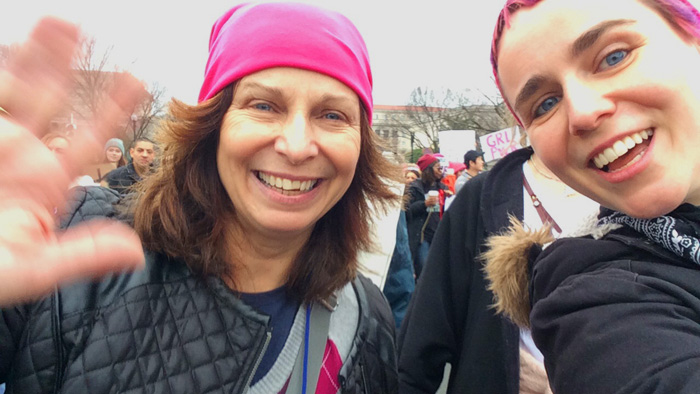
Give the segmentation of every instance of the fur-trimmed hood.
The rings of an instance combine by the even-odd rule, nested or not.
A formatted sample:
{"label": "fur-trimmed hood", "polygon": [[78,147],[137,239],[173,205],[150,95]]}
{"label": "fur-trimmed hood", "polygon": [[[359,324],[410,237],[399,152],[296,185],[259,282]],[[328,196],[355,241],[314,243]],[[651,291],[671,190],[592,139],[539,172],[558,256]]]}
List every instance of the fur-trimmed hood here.
{"label": "fur-trimmed hood", "polygon": [[[520,327],[530,328],[530,272],[531,264],[537,257],[541,251],[554,241],[549,226],[544,226],[538,230],[534,231],[528,229],[516,218],[511,216],[509,229],[502,234],[489,237],[486,242],[486,252],[481,255],[485,263],[485,271],[486,277],[489,282],[489,290],[493,292],[495,302],[493,306],[498,312],[503,314]],[[598,239],[610,231],[621,226],[613,225],[598,226],[597,217],[590,217],[575,232],[564,234],[560,237],[575,237],[588,235]]]}

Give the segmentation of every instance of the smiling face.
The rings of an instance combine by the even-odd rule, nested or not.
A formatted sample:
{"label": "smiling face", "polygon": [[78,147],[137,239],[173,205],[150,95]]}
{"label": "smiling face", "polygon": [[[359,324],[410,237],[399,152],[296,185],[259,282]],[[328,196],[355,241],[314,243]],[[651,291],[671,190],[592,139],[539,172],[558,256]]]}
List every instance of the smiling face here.
{"label": "smiling face", "polygon": [[632,216],[649,218],[668,213],[683,202],[700,204],[700,72],[700,55],[695,41],[678,32],[651,8],[636,0],[548,0],[516,12],[501,40],[499,55],[499,75],[504,95],[526,128],[533,147],[547,167],[566,183],[605,206],[622,211]]}
{"label": "smiling face", "polygon": [[334,78],[318,73],[292,68],[271,68],[248,75],[237,83],[231,107],[223,119],[217,153],[217,166],[220,179],[235,208],[238,221],[243,231],[268,236],[281,233],[310,234],[314,224],[338,202],[352,182],[360,152],[360,102],[354,91]]}
{"label": "smiling face", "polygon": [[108,162],[112,163],[116,163],[121,159],[122,155],[122,154],[121,150],[117,147],[112,146],[112,147],[107,148],[106,152],[105,150],[105,155]]}

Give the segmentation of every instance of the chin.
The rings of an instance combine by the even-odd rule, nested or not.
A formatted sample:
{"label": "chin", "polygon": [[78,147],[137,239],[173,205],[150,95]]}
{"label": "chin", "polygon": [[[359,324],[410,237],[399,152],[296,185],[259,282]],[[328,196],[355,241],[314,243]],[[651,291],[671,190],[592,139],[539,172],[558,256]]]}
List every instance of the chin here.
{"label": "chin", "polygon": [[666,195],[659,195],[654,198],[633,197],[624,202],[620,207],[613,208],[635,218],[644,219],[650,219],[662,216],[667,214],[674,210],[684,202],[681,198],[673,198],[668,194]]}

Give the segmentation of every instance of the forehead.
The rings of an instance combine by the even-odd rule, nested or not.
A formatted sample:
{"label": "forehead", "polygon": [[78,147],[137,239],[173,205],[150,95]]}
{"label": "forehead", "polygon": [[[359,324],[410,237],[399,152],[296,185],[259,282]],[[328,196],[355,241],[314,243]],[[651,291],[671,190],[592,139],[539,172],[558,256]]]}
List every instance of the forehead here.
{"label": "forehead", "polygon": [[548,66],[558,62],[571,62],[570,47],[576,39],[590,29],[603,22],[617,20],[633,20],[636,25],[653,23],[655,29],[662,28],[671,29],[657,12],[639,0],[544,0],[531,7],[520,9],[512,16],[509,27],[505,29],[499,44],[499,78],[508,101],[513,103],[516,92],[530,75],[548,72]]}
{"label": "forehead", "polygon": [[154,147],[152,143],[145,141],[140,141],[135,144],[134,149],[140,149],[153,150]]}
{"label": "forehead", "polygon": [[236,86],[235,94],[241,92],[252,89],[264,89],[293,90],[298,94],[300,90],[308,94],[322,94],[336,96],[339,98],[351,100],[359,104],[359,99],[356,93],[349,87],[337,79],[322,73],[291,67],[273,67],[250,74],[242,78]]}

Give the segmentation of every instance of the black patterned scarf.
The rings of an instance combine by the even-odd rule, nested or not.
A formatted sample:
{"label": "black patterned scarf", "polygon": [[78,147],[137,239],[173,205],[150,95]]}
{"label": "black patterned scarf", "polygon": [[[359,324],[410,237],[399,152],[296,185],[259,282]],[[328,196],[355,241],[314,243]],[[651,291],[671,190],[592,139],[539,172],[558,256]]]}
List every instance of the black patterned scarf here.
{"label": "black patterned scarf", "polygon": [[651,240],[677,255],[694,262],[700,266],[700,207],[689,204],[683,204],[669,214],[652,219],[641,219],[633,218],[622,213],[602,208],[598,224],[601,225],[613,223],[625,225],[644,235]]}

